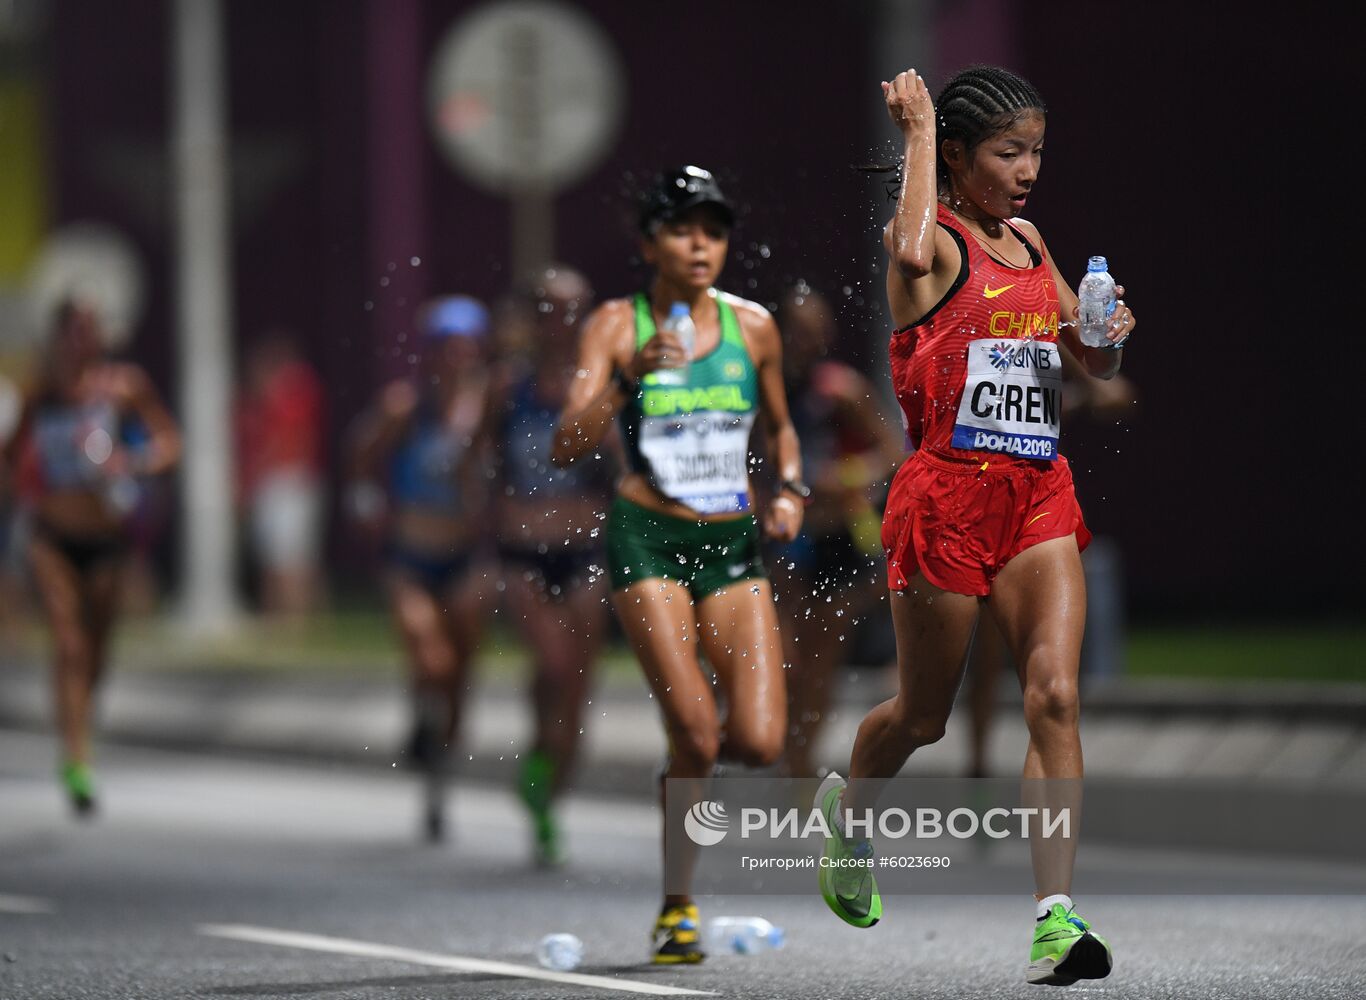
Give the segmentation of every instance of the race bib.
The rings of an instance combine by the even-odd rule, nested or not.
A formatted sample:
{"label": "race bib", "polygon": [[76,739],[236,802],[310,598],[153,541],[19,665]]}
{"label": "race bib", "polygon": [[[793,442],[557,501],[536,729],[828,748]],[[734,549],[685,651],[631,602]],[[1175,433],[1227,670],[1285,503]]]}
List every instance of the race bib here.
{"label": "race bib", "polygon": [[692,413],[647,417],[641,421],[638,441],[639,451],[649,464],[655,486],[664,494],[703,514],[748,511],[748,445],[754,414],[702,410]]}
{"label": "race bib", "polygon": [[1008,454],[1024,458],[1053,461],[1057,458],[1060,427],[1062,366],[1057,344],[1028,339],[978,339],[969,343],[967,374],[951,442],[955,448]]}

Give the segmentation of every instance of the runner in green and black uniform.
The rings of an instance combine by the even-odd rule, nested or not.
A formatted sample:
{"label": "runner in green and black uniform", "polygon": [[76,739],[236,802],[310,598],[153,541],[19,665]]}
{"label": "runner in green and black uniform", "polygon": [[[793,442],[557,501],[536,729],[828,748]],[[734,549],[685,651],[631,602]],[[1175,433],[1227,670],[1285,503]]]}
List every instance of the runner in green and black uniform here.
{"label": "runner in green and black uniform", "polygon": [[[581,337],[578,370],[559,427],[552,460],[560,466],[593,454],[615,420],[621,420],[630,463],[608,519],[607,543],[614,607],[663,713],[671,752],[664,774],[676,791],[699,800],[719,758],[759,767],[773,763],[782,751],[786,721],[782,653],[771,589],[760,555],[754,497],[748,478],[750,429],[760,416],[772,445],[781,486],[762,514],[766,535],[787,542],[800,530],[805,485],[801,483],[800,449],[783,388],[780,336],[775,322],[764,308],[712,288],[725,260],[734,212],[710,173],[692,166],[663,174],[642,205],[640,252],[655,272],[647,293],[606,302],[588,317]],[[703,959],[697,911],[684,885],[672,884],[654,928],[652,946],[657,963],[695,963]],[[690,358],[677,334],[659,328],[679,302],[697,327]],[[690,864],[677,864],[688,838],[666,828],[665,839],[676,881],[685,881]],[[712,665],[728,713],[723,720],[698,652]]]}

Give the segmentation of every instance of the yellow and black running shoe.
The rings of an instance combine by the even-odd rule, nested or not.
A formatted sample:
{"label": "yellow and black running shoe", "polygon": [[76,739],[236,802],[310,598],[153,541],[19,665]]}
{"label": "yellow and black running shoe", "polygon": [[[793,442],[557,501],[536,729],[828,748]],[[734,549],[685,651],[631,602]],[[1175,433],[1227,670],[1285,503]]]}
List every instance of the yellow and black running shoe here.
{"label": "yellow and black running shoe", "polygon": [[666,906],[656,921],[652,934],[652,960],[654,964],[696,964],[702,962],[705,956],[701,943],[700,922],[696,905]]}

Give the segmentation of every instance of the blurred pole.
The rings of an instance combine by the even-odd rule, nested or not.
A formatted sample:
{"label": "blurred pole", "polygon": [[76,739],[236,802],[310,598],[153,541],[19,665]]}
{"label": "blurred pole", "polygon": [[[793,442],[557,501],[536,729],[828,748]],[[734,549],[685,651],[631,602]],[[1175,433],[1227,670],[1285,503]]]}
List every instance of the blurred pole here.
{"label": "blurred pole", "polygon": [[407,358],[414,349],[411,319],[426,292],[426,180],[424,161],[427,140],[424,133],[422,83],[424,64],[421,4],[413,0],[371,0],[366,7],[368,220],[370,273],[367,277],[373,303],[372,318],[373,342],[383,354],[383,361],[374,374],[385,378],[410,372]]}
{"label": "blurred pole", "polygon": [[[935,4],[902,2],[898,0],[875,0],[869,24],[872,67],[865,85],[869,115],[870,149],[888,150],[894,160],[902,155],[903,145],[899,134],[889,118],[878,88],[878,81],[892,79],[900,72],[912,67],[922,74],[932,74],[934,70],[932,27]],[[869,184],[870,197],[881,199],[876,231],[868,241],[866,274],[877,276],[870,291],[885,302],[885,275],[888,262],[881,240],[881,226],[890,220],[895,210],[895,201],[886,199],[880,178]],[[898,411],[892,384],[887,338],[895,325],[888,312],[883,312],[884,324],[872,332],[874,339],[869,355],[877,366],[873,381],[894,413]]]}
{"label": "blurred pole", "polygon": [[[869,25],[873,65],[868,92],[870,148],[890,150],[894,159],[902,154],[902,142],[873,86],[911,67],[926,79],[932,95],[937,95],[951,75],[975,63],[997,64],[1024,73],[1017,23],[1022,14],[1020,0],[964,0],[952,3],[907,3],[902,0],[874,0]],[[880,368],[875,383],[882,388],[889,404],[895,405],[885,338],[893,326],[888,316],[871,353]],[[869,245],[869,273],[884,276],[887,262],[878,232]],[[894,202],[885,200],[881,224],[890,219],[894,211]]]}
{"label": "blurred pole", "polygon": [[526,281],[536,270],[554,259],[554,199],[552,193],[543,188],[521,187],[511,192],[512,223],[511,242],[512,277],[514,282]]}
{"label": "blurred pole", "polygon": [[50,5],[40,0],[0,0],[0,368],[13,375],[28,362],[38,332],[47,333],[41,322],[35,330],[25,286],[33,262],[42,247],[51,218],[50,186],[53,166],[48,155],[44,59],[49,45],[51,12]]}
{"label": "blurred pole", "polygon": [[239,608],[234,586],[235,538],[231,416],[232,373],[230,295],[231,282],[223,55],[223,21],[220,0],[176,0],[174,7],[172,94],[175,127],[173,157],[176,181],[176,299],[179,356],[180,410],[184,428],[182,547],[182,619],[191,632],[205,634],[227,631],[238,617]]}
{"label": "blurred pole", "polygon": [[543,81],[541,70],[546,55],[543,51],[544,32],[531,23],[522,23],[503,34],[504,57],[500,62],[503,72],[499,85],[509,96],[509,126],[505,133],[508,159],[519,166],[518,176],[511,182],[510,193],[512,215],[511,240],[512,279],[515,283],[524,280],[553,257],[554,231],[554,198],[550,186],[534,179],[543,175],[546,124],[543,118],[544,101],[541,96]]}

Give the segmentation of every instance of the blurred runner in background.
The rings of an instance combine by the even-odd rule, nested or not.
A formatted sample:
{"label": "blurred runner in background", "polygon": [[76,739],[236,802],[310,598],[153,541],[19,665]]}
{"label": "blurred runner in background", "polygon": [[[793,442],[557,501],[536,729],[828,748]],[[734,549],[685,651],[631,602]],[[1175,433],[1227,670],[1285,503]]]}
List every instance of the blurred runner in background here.
{"label": "blurred runner in background", "polygon": [[[93,812],[97,800],[90,764],[90,735],[96,690],[106,666],[110,632],[118,606],[123,558],[130,544],[129,519],[138,506],[142,481],[168,471],[180,458],[181,438],[175,423],[143,369],[107,359],[99,316],[76,300],[60,304],[39,375],[24,401],[18,428],[4,448],[4,465],[17,476],[20,492],[32,512],[28,552],[34,580],[52,632],[56,715],[62,743],[61,781],[75,811],[83,817]],[[138,446],[129,446],[126,430],[139,424]]]}
{"label": "blurred runner in background", "polygon": [[236,411],[239,491],[245,514],[252,566],[259,575],[259,598],[262,609],[269,615],[297,618],[318,609],[320,581],[319,563],[323,520],[323,386],[317,373],[300,354],[293,338],[285,331],[272,331],[249,352]]}
{"label": "blurred runner in background", "polygon": [[412,672],[413,728],[408,752],[425,777],[426,794],[424,824],[429,840],[442,840],[445,828],[445,784],[463,703],[470,684],[469,669],[492,605],[492,575],[488,567],[487,423],[492,377],[488,359],[489,313],[482,303],[464,295],[434,300],[422,311],[420,355],[415,376],[390,382],[358,425],[352,458],[348,505],[351,516],[386,535],[387,579],[392,611]]}
{"label": "blurred runner in background", "polygon": [[800,536],[774,551],[774,584],[784,623],[782,631],[785,662],[789,663],[788,686],[789,713],[783,770],[793,777],[817,776],[816,744],[829,707],[838,670],[850,653],[855,623],[882,595],[881,498],[875,496],[903,456],[903,433],[898,419],[884,412],[871,381],[849,365],[827,357],[838,331],[829,301],[801,282],[780,301],[777,318],[784,337],[784,373],[793,422],[801,442],[802,466],[811,489]]}
{"label": "blurred runner in background", "polygon": [[563,851],[551,806],[570,778],[583,726],[584,707],[594,662],[602,643],[607,617],[603,534],[617,463],[598,461],[560,470],[550,464],[551,442],[575,372],[576,336],[581,318],[592,308],[592,289],[581,273],[559,264],[537,273],[525,294],[532,351],[527,367],[509,372],[495,409],[500,477],[497,505],[498,547],[510,610],[533,655],[531,699],[535,714],[535,735],[532,750],[521,759],[518,790],[532,816],[536,857],[541,864],[557,864]]}

